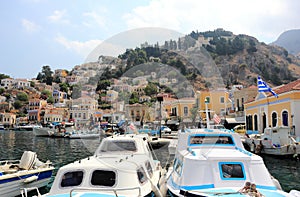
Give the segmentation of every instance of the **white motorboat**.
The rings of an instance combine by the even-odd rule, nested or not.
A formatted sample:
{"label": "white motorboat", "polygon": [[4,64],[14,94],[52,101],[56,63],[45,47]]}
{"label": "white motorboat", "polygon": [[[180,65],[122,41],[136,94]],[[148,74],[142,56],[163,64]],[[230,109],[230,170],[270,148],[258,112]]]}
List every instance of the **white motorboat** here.
{"label": "white motorboat", "polygon": [[266,154],[272,155],[276,155],[280,156],[287,155],[299,156],[300,154],[300,142],[296,140],[296,136],[292,135],[292,133],[290,127],[285,126],[281,126],[279,127],[270,128],[265,128],[264,132],[260,134],[255,134],[247,135],[247,137],[245,137],[245,142],[251,152]]}
{"label": "white motorboat", "polygon": [[0,161],[0,196],[11,197],[16,196],[21,194],[20,192],[21,188],[29,188],[36,187],[38,188],[46,186],[50,180],[54,168],[49,161],[45,162],[45,163],[38,160],[36,153],[29,151],[25,151],[22,156],[20,160],[10,160]]}
{"label": "white motorboat", "polygon": [[300,192],[294,190],[289,193],[282,191],[279,182],[271,176],[260,156],[253,154],[245,150],[241,141],[240,135],[231,131],[222,129],[185,129],[184,132],[178,132],[178,142],[173,165],[162,178],[161,183],[161,187],[166,189],[161,193],[165,196],[190,196],[194,197],[199,196],[252,196],[254,191],[250,190],[242,191],[242,189],[247,181],[256,185],[257,196],[262,195],[267,197],[272,196],[295,196],[300,194]]}
{"label": "white motorboat", "polygon": [[151,153],[146,140],[142,135],[134,135],[116,136],[104,138],[93,156],[80,160],[62,167],[58,171],[49,193],[44,195],[48,197],[61,197],[73,195],[80,196],[103,196],[107,197],[112,196],[151,196],[155,190],[159,197],[158,183],[161,171],[161,166],[159,160],[154,160]]}
{"label": "white motorboat", "polygon": [[42,126],[41,125],[33,124],[25,124],[23,125],[19,125],[15,126],[14,130],[27,131],[33,131],[34,128],[41,128]]}
{"label": "white motorboat", "polygon": [[85,128],[77,130],[68,131],[68,132],[65,136],[71,139],[88,139],[99,138],[101,134],[104,135],[105,135],[104,131],[103,131],[97,127],[96,127],[92,129]]}

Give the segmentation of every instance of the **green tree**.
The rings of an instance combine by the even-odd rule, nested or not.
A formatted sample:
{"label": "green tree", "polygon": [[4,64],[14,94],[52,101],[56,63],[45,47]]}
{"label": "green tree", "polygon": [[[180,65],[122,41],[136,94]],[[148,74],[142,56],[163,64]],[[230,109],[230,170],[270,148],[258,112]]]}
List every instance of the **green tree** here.
{"label": "green tree", "polygon": [[68,93],[69,87],[67,83],[61,83],[59,84],[60,88],[60,91]]}
{"label": "green tree", "polygon": [[20,109],[22,106],[22,102],[20,100],[16,100],[13,105],[15,109]]}
{"label": "green tree", "polygon": [[35,82],[31,81],[30,82],[30,87],[35,87]]}
{"label": "green tree", "polygon": [[108,88],[111,84],[110,80],[100,80],[97,85],[96,91],[107,90],[107,86]]}
{"label": "green tree", "polygon": [[53,73],[50,67],[51,66],[45,65],[44,67],[43,65],[42,72],[39,72],[37,78],[37,80],[41,81],[42,83],[46,83],[48,85],[52,85],[53,79],[52,75]]}
{"label": "green tree", "polygon": [[5,89],[4,88],[0,88],[0,95],[4,93]]}
{"label": "green tree", "polygon": [[151,95],[157,94],[157,85],[153,83],[148,83],[148,84],[145,88],[144,90],[146,95],[149,96],[153,96]]}
{"label": "green tree", "polygon": [[48,90],[43,90],[41,93],[41,95],[45,95],[46,97],[47,98],[52,95],[50,91]]}
{"label": "green tree", "polygon": [[53,104],[54,103],[54,99],[52,95],[47,98],[47,103]]}
{"label": "green tree", "polygon": [[28,96],[25,92],[21,92],[17,94],[16,99],[20,101],[27,102],[28,100]]}
{"label": "green tree", "polygon": [[139,101],[138,94],[135,92],[133,92],[130,97],[129,101],[129,105],[130,104],[138,103]]}
{"label": "green tree", "polygon": [[8,78],[10,78],[10,76],[9,75],[1,74],[0,75],[0,80]]}

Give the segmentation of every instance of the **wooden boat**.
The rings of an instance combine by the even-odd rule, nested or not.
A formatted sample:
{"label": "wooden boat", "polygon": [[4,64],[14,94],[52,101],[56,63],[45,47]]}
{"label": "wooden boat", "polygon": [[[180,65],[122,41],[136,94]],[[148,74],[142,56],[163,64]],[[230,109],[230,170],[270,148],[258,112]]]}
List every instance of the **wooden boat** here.
{"label": "wooden boat", "polygon": [[38,160],[36,153],[29,151],[25,151],[22,156],[20,160],[10,160],[0,161],[0,196],[11,197],[16,196],[21,194],[20,192],[21,188],[29,188],[36,187],[38,188],[46,186],[50,180],[52,173],[54,169],[50,161],[45,162],[45,163]]}

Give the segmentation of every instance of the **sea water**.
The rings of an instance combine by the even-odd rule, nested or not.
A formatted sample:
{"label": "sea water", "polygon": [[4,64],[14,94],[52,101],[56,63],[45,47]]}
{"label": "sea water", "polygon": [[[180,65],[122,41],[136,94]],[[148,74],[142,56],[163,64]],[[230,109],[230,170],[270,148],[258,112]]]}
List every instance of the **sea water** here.
{"label": "sea water", "polygon": [[[59,138],[37,137],[34,136],[32,131],[12,131],[6,130],[4,131],[0,131],[0,160],[15,159],[20,159],[24,151],[32,151],[37,153],[39,160],[44,162],[49,159],[53,164],[55,168],[52,178],[48,185],[40,191],[45,194],[50,188],[58,169],[62,166],[80,159],[93,155],[100,143],[100,139],[77,139]],[[264,161],[268,169],[272,176],[279,180],[283,190],[288,192],[292,189],[300,190],[300,161],[290,159],[283,157],[279,158],[277,157],[263,156]],[[162,167],[173,159],[169,157],[167,145],[153,152],[153,156],[162,162]]]}

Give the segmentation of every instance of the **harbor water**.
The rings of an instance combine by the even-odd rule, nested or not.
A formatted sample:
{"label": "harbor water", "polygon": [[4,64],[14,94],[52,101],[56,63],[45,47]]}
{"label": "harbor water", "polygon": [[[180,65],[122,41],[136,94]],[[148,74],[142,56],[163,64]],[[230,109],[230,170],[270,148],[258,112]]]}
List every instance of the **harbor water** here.
{"label": "harbor water", "polygon": [[[96,149],[100,143],[100,139],[77,139],[59,138],[35,137],[31,131],[10,131],[6,130],[4,131],[0,131],[0,160],[15,159],[20,159],[24,151],[32,151],[37,153],[39,160],[43,161],[50,160],[53,164],[55,168],[52,179],[46,188],[41,189],[41,193],[46,193],[50,188],[53,180],[58,169],[62,166],[77,160],[93,155]],[[280,158],[268,156],[263,156],[264,161],[271,175],[278,179],[284,191],[288,192],[292,189],[300,190],[300,161],[293,160],[289,158]],[[168,148],[166,146],[152,152],[154,156],[161,161],[163,167],[171,159],[168,155]]]}

